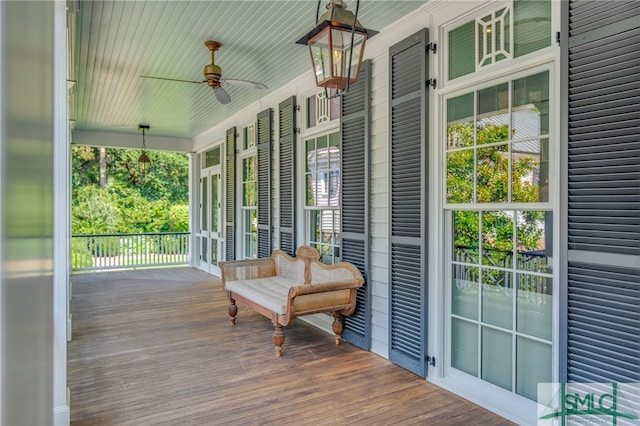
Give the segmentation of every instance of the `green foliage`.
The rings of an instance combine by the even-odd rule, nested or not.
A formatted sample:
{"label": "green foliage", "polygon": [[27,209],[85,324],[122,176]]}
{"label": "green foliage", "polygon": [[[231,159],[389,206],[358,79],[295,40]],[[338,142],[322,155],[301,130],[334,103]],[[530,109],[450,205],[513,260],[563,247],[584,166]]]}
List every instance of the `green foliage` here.
{"label": "green foliage", "polygon": [[141,195],[148,200],[163,200],[173,203],[188,203],[188,159],[184,154],[150,151],[146,152],[152,162],[149,168],[142,177],[137,160],[140,154],[138,150],[108,149],[107,154],[107,170],[109,185],[119,184],[138,189]]}
{"label": "green foliage", "polygon": [[127,187],[122,185],[109,186],[108,190],[113,193],[117,209],[123,213],[122,220],[118,232],[123,233],[165,232],[169,231],[169,211],[170,203],[166,200],[150,200],[144,197],[142,193],[134,188]]}
{"label": "green foliage", "polygon": [[97,148],[86,146],[72,146],[72,186],[74,190],[91,185],[98,185],[100,176],[99,149]]}
{"label": "green foliage", "polygon": [[508,155],[508,145],[504,144],[485,148],[478,149],[477,176],[477,201],[481,203],[484,202],[507,202],[509,190],[508,183],[509,164]]}
{"label": "green foliage", "polygon": [[537,250],[539,242],[543,234],[543,230],[538,225],[545,220],[543,211],[523,211],[516,230],[519,249],[530,250]]}
{"label": "green foliage", "polygon": [[172,205],[169,210],[169,231],[174,232],[184,232],[188,231],[189,223],[189,209],[187,204],[181,204],[177,205]]}
{"label": "green foliage", "polygon": [[[468,122],[451,125],[448,129],[448,149],[468,148],[449,152],[447,158],[447,202],[455,204],[474,204],[474,188],[477,203],[508,203],[510,189],[512,202],[539,202],[539,187],[530,183],[530,179],[525,179],[539,167],[539,162],[532,156],[525,155],[515,156],[509,161],[508,143],[498,144],[509,140],[508,126],[489,123],[482,124],[478,123],[474,133],[473,123]],[[515,245],[518,250],[537,250],[543,234],[540,224],[544,222],[544,213],[539,211],[522,211],[517,218],[514,211],[483,211],[481,217],[479,211],[456,211],[454,215],[455,231],[455,246],[465,247],[467,252],[474,255],[481,244],[484,250],[483,262],[503,266],[510,257]],[[517,243],[512,240],[515,226]],[[511,185],[509,189],[509,170],[511,166]]]}
{"label": "green foliage", "polygon": [[[510,164],[507,144],[482,146],[487,144],[509,140],[508,125],[479,124],[476,130],[476,151],[469,149],[449,152],[447,159],[447,199],[449,203],[473,203],[474,182],[477,182],[477,202],[481,203],[496,202],[507,202],[509,198],[509,168],[511,163],[512,171],[512,202],[534,202],[539,201],[539,186],[531,185],[525,177],[529,175],[539,167],[539,163],[531,156],[524,156],[514,157]],[[472,147],[474,139],[473,123],[459,123],[448,127],[448,143],[450,148]],[[477,151],[476,169],[474,171],[474,157]]]}
{"label": "green foliage", "polygon": [[[188,159],[184,154],[161,152],[147,152],[152,161],[149,170],[142,177],[137,161],[140,150],[106,149],[102,172],[106,174],[106,188],[100,188],[100,153],[98,148],[78,146],[72,148],[72,200],[72,233],[77,234],[134,233],[181,231],[188,231]],[[123,247],[115,240],[108,250],[118,252],[137,251],[135,247]]]}
{"label": "green foliage", "polygon": [[80,240],[72,237],[71,244],[71,252],[72,268],[75,269],[90,267],[93,265],[93,261],[92,254],[88,248],[85,240]]}
{"label": "green foliage", "polygon": [[117,209],[115,199],[109,191],[94,185],[89,185],[77,189],[74,193],[72,205],[72,232],[75,234],[89,234],[112,233],[117,232],[119,228],[121,220],[121,212]]}

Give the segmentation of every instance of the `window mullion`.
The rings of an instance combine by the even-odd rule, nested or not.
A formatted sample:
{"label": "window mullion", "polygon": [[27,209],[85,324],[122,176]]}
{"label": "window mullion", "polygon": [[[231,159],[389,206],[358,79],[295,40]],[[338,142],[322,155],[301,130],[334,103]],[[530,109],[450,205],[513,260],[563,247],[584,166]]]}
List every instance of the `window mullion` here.
{"label": "window mullion", "polygon": [[[473,134],[474,142],[473,147],[474,155],[473,159],[474,171],[474,176],[478,176],[478,166],[477,162],[478,156],[477,145],[477,135],[478,125],[477,127],[478,119],[478,93],[476,90],[474,93],[474,104],[473,127]],[[478,202],[478,184],[477,179],[474,179],[473,198],[473,202],[474,204]]]}
{"label": "window mullion", "polygon": [[478,377],[481,378],[482,376],[482,333],[483,316],[482,303],[483,281],[482,280],[485,269],[483,262],[484,253],[483,234],[483,229],[482,225],[484,212],[480,210],[478,217],[479,222],[478,225],[478,247],[478,272],[479,270],[478,279],[478,314],[477,318],[478,330],[477,329],[478,336],[477,367]]}
{"label": "window mullion", "polygon": [[508,162],[507,160],[508,168],[508,181],[507,200],[510,205],[512,203],[513,181],[512,171],[513,169],[512,143],[513,127],[512,101],[513,87],[513,81],[509,79],[508,86],[508,114],[509,118],[508,123],[508,129],[509,133],[508,142]]}

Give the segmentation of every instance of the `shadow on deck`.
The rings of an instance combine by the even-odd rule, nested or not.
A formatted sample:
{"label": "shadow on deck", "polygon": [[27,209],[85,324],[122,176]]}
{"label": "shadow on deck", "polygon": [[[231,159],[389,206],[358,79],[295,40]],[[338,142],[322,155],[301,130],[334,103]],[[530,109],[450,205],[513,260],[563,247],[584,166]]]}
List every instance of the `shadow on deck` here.
{"label": "shadow on deck", "polygon": [[73,299],[71,303],[73,318],[73,339],[68,346],[68,385],[71,391],[71,419],[73,425],[156,424],[294,424],[298,425],[361,424],[443,424],[488,425],[509,424],[506,420],[442,389],[376,355],[346,343],[336,346],[332,336],[300,320],[285,328],[286,339],[283,358],[275,358],[272,337],[273,328],[269,320],[240,306],[236,327],[230,326],[227,313],[227,301],[218,279],[194,268],[176,268],[100,273],[73,276]]}

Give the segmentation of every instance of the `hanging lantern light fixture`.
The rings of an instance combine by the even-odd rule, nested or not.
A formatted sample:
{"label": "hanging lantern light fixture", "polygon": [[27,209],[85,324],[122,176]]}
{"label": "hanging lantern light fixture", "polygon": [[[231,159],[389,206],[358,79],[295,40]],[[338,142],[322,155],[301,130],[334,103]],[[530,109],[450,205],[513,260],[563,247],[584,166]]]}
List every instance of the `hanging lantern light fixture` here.
{"label": "hanging lantern light fixture", "polygon": [[139,124],[139,130],[142,130],[142,142],[141,153],[137,160],[139,167],[141,176],[144,177],[145,174],[150,165],[151,161],[146,152],[146,147],[145,132],[149,130],[151,126],[147,125]]}
{"label": "hanging lantern light fixture", "polygon": [[366,40],[379,32],[364,28],[357,18],[361,0],[357,0],[356,10],[355,14],[346,9],[346,5],[343,0],[330,0],[326,7],[327,11],[318,19],[320,4],[319,0],[316,15],[316,27],[295,43],[308,45],[317,86],[335,90],[338,96],[347,92],[350,85],[358,81]]}

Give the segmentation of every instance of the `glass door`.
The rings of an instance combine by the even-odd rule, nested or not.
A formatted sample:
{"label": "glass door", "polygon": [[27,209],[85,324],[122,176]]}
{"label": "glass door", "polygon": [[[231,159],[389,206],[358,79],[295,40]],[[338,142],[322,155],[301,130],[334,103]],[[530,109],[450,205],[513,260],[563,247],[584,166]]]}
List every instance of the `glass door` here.
{"label": "glass door", "polygon": [[212,171],[209,178],[210,184],[210,228],[209,237],[210,243],[209,247],[210,253],[209,260],[209,272],[220,277],[219,261],[223,259],[219,258],[223,251],[222,243],[223,244],[221,224],[221,206],[222,206],[220,190],[220,168],[218,165],[217,170]]}
{"label": "glass door", "polygon": [[201,269],[214,275],[220,276],[219,261],[223,260],[224,242],[222,228],[222,198],[220,148],[219,146],[205,153],[202,166],[199,192],[200,198],[200,219],[198,236],[199,265]]}
{"label": "glass door", "polygon": [[202,172],[200,183],[200,218],[198,238],[199,260],[199,265],[201,269],[208,271],[208,264],[207,260],[209,255],[208,245],[209,247],[208,236],[209,222],[208,218],[209,204],[208,190],[209,186],[209,177],[207,173]]}

